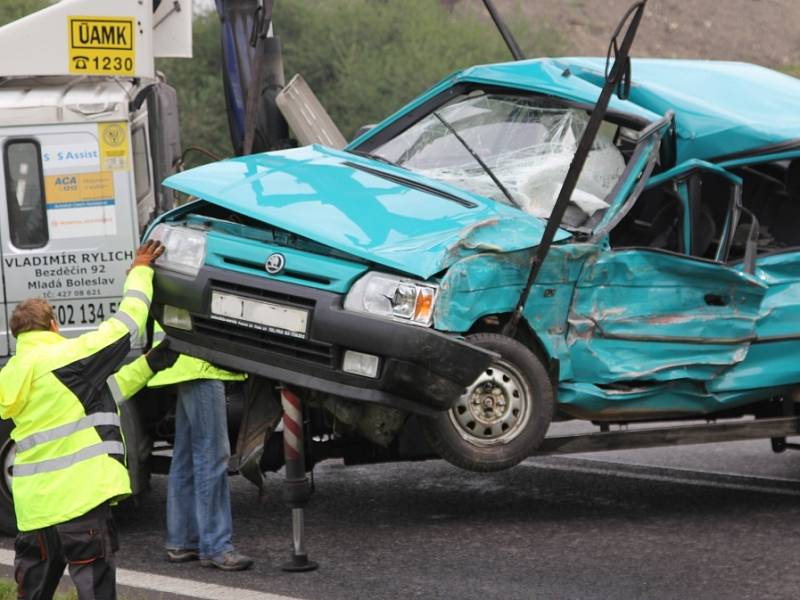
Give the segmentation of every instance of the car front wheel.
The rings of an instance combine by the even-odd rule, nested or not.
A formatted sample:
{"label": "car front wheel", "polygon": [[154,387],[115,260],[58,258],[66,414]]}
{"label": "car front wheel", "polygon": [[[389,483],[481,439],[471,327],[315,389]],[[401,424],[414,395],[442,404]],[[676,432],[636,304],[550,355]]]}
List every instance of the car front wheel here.
{"label": "car front wheel", "polygon": [[499,334],[484,333],[468,336],[466,341],[497,353],[499,357],[471,384],[451,409],[431,418],[421,420],[425,436],[437,454],[452,464],[469,470],[485,472],[505,469],[517,464],[531,454],[543,440],[552,418],[554,409],[554,391],[546,370],[537,356],[517,340]]}

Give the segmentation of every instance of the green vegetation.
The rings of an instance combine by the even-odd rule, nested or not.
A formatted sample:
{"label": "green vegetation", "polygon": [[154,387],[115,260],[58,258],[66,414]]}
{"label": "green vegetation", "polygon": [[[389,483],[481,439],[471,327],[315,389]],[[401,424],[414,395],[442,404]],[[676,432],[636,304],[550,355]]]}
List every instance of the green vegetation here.
{"label": "green vegetation", "polygon": [[[360,126],[383,118],[425,89],[454,70],[476,64],[509,60],[509,53],[491,22],[480,13],[447,10],[434,0],[404,0],[400,2],[373,0],[294,0],[276,3],[274,14],[275,32],[281,38],[287,79],[300,72],[309,83],[346,137],[350,138]],[[189,61],[178,59],[160,60],[158,66],[179,91],[183,146],[200,145],[222,156],[231,154],[222,88],[218,17],[214,13],[196,15],[194,29],[194,59]],[[560,38],[554,30],[544,26],[536,30],[520,27],[515,32],[528,56],[554,55],[564,50]]]}
{"label": "green vegetation", "polygon": [[[350,138],[360,126],[379,120],[452,71],[475,64],[508,60],[509,53],[491,22],[472,3],[447,0],[325,0],[278,0],[274,12],[275,32],[282,39],[287,80],[298,71],[305,77],[346,137]],[[179,92],[183,146],[200,145],[223,157],[231,154],[222,85],[219,22],[215,12],[196,14],[194,28],[194,59],[160,59],[157,65]],[[568,50],[559,34],[545,24],[531,27],[519,12],[505,15],[527,56],[557,55]],[[49,4],[48,0],[1,0],[0,5],[0,26]],[[800,64],[782,68],[789,75],[800,76]]]}
{"label": "green vegetation", "polygon": [[51,3],[47,0],[3,0],[0,4],[0,26],[41,9]]}
{"label": "green vegetation", "polygon": [[792,65],[786,66],[781,68],[782,71],[787,74],[796,77],[800,77],[800,65]]}
{"label": "green vegetation", "polygon": [[[287,80],[298,71],[305,77],[346,137],[350,138],[360,126],[383,118],[452,71],[475,64],[510,60],[509,53],[492,23],[481,10],[471,10],[471,3],[428,0],[385,1],[381,0],[293,0],[276,2],[274,14],[275,32],[282,39]],[[196,14],[194,28],[194,59],[159,59],[158,66],[179,94],[183,146],[200,145],[223,157],[231,154],[222,84],[219,22],[215,12]],[[543,24],[535,29],[525,26],[522,18],[513,13],[506,16],[527,56],[555,55],[565,50],[558,33]],[[1,0],[0,5],[0,25],[48,4],[47,0]],[[455,4],[455,10],[444,7]]]}
{"label": "green vegetation", "polygon": [[[379,120],[452,71],[477,64],[510,60],[509,52],[495,28],[483,14],[464,11],[448,11],[432,0],[405,0],[401,2],[384,2],[373,0],[338,0],[321,3],[313,0],[297,0],[290,2],[277,2],[275,16],[276,32],[282,39],[287,77],[299,71],[306,79],[348,139],[361,125]],[[520,30],[516,32],[528,56],[554,55],[562,50],[558,36],[551,30],[544,28],[536,31]]]}
{"label": "green vegetation", "polygon": [[[17,586],[15,582],[9,579],[0,579],[0,600],[17,600]],[[68,594],[57,594],[54,596],[54,600],[77,600],[77,595],[74,590]]]}

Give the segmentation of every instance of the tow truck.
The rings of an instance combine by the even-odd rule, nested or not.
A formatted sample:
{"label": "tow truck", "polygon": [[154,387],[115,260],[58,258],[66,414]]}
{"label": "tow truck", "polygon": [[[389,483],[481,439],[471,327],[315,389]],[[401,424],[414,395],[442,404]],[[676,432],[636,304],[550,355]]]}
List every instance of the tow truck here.
{"label": "tow truck", "polygon": [[[176,193],[160,184],[185,158],[181,145],[177,94],[165,75],[155,69],[156,57],[192,58],[192,2],[188,0],[63,0],[0,28],[0,54],[14,60],[3,60],[0,69],[0,216],[0,366],[13,354],[16,346],[8,328],[8,317],[19,302],[31,296],[45,297],[54,307],[63,335],[78,336],[114,313],[120,300],[127,268],[142,235],[153,218],[176,205]],[[223,23],[225,70],[223,78],[234,148],[241,154],[246,142],[249,151],[262,151],[287,142],[288,130],[275,105],[274,95],[284,84],[279,40],[271,32],[270,3],[257,0],[220,0],[216,9]],[[144,392],[120,408],[133,492],[138,494],[148,487],[150,472],[167,473],[172,432],[173,403],[168,392]],[[10,484],[15,445],[9,436],[13,422],[0,421],[0,531],[14,533],[15,523]],[[228,387],[231,446],[241,449],[242,384]],[[249,114],[244,100],[256,63],[264,92],[253,95]],[[145,335],[136,342],[131,359],[150,343]],[[251,34],[255,32],[257,43],[249,45]],[[235,457],[230,468],[237,470]]]}

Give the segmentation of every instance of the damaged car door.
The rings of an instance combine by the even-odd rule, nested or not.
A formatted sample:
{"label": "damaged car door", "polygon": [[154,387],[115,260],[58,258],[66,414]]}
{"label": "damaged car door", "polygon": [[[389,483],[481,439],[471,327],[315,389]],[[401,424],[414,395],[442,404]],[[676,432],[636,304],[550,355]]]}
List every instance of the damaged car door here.
{"label": "damaged car door", "polygon": [[596,409],[602,418],[647,418],[713,412],[717,398],[707,392],[705,384],[744,359],[756,335],[756,327],[766,286],[755,277],[726,263],[736,225],[745,221],[739,202],[741,180],[718,167],[695,160],[650,180],[643,194],[621,215],[606,223],[615,223],[606,236],[603,224],[595,231],[609,243],[609,250],[587,261],[578,280],[569,319],[568,343],[576,381],[559,400],[584,415]]}

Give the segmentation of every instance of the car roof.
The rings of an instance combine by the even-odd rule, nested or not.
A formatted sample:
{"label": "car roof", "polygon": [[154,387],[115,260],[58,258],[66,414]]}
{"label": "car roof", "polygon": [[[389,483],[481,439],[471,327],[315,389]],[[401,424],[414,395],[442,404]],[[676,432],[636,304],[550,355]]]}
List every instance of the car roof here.
{"label": "car roof", "polygon": [[[347,148],[355,148],[385,128],[436,96],[459,84],[468,83],[515,89],[556,97],[580,104],[595,105],[602,89],[602,81],[598,83],[574,76],[567,70],[568,65],[560,59],[541,58],[531,60],[475,66],[453,73],[363,134],[349,144]],[[661,119],[660,115],[631,102],[612,96],[609,105],[609,110],[644,123],[650,123]]]}
{"label": "car roof", "polygon": [[[571,101],[592,105],[597,102],[603,83],[572,76],[565,63],[561,59],[541,58],[539,59],[475,66],[455,73],[452,77],[454,83],[469,82],[517,88],[559,97]],[[646,121],[658,121],[659,115],[636,104],[612,96],[609,106],[610,110],[626,113]]]}
{"label": "car roof", "polygon": [[[756,65],[736,62],[660,59],[633,59],[632,64],[632,83],[629,100],[650,111],[663,115],[669,110],[675,111],[678,162],[693,159],[716,160],[738,156],[754,155],[800,143],[800,79]],[[578,78],[599,82],[605,67],[605,58],[564,58],[558,60]]]}

